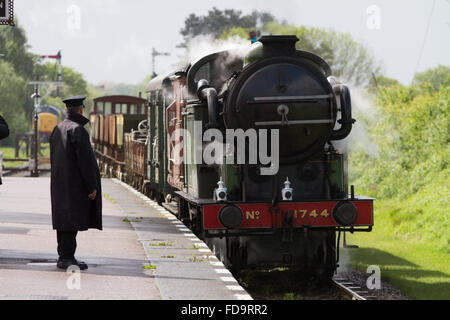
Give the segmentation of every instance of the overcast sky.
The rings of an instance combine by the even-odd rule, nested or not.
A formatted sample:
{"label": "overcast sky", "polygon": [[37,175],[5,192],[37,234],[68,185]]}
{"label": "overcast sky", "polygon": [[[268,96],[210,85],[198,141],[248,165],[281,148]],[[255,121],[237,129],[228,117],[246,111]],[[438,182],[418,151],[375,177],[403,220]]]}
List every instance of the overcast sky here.
{"label": "overcast sky", "polygon": [[298,25],[333,28],[338,31],[349,32],[357,40],[367,45],[382,63],[386,75],[397,79],[406,84],[410,82],[416,70],[421,71],[439,64],[450,65],[450,0],[436,0],[427,36],[425,35],[434,0],[277,0],[190,0],[152,1],[138,0],[15,0],[15,14],[21,26],[25,29],[32,52],[40,54],[56,54],[57,50],[62,50],[62,63],[84,74],[86,81],[96,84],[106,81],[129,83],[140,83],[151,71],[151,48],[172,53],[171,57],[157,57],[156,72],[162,72],[177,60],[176,45],[183,41],[179,31],[184,25],[185,18],[191,13],[204,16],[214,5],[219,9],[232,8],[248,13],[255,9],[272,13],[279,19]]}

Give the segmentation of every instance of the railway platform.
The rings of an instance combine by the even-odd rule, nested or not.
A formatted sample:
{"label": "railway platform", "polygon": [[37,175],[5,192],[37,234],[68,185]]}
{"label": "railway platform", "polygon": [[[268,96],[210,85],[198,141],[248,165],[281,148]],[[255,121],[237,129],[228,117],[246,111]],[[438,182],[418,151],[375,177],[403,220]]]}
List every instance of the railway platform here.
{"label": "railway platform", "polygon": [[250,295],[243,289],[204,243],[171,214],[151,200],[117,179],[102,179],[104,231],[90,230],[78,233],[76,258],[85,262],[90,266],[87,270],[71,272],[56,268],[56,233],[51,224],[50,181],[48,177],[33,178],[17,177],[5,177],[0,188],[0,299],[38,299],[47,300],[88,299],[217,300],[228,300],[251,299]]}

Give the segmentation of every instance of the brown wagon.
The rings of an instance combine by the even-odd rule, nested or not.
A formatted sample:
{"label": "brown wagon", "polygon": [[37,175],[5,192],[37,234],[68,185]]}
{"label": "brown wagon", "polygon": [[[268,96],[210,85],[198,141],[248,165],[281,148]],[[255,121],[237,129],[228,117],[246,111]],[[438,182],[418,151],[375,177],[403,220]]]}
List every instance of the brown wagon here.
{"label": "brown wagon", "polygon": [[139,97],[120,95],[113,95],[95,98],[93,110],[91,114],[91,125],[92,127],[94,148],[101,170],[104,175],[122,178],[124,172],[125,162],[125,134],[137,129],[139,123],[146,119],[146,100]]}

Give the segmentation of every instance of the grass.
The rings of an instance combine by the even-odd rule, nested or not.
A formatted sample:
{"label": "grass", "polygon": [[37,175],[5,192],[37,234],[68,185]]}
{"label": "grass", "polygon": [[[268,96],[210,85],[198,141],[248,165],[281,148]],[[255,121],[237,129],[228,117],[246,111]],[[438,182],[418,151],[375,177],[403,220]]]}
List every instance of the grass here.
{"label": "grass", "polygon": [[191,262],[202,262],[205,260],[202,258],[200,258],[193,254],[192,255],[191,259],[190,257],[189,260]]}
{"label": "grass", "polygon": [[173,246],[173,243],[169,242],[161,242],[157,243],[149,243],[150,246]]}
{"label": "grass", "polygon": [[151,264],[147,264],[149,265],[143,265],[142,268],[148,270],[155,270],[156,268],[156,266]]}
{"label": "grass", "polygon": [[[347,243],[359,245],[359,249],[348,249],[343,252],[350,255],[350,266],[365,273],[369,265],[376,265],[380,267],[382,279],[387,280],[410,298],[423,300],[428,299],[450,299],[450,251],[448,245],[442,242],[442,237],[431,237],[422,235],[419,228],[416,234],[412,232],[408,232],[403,224],[408,224],[412,218],[407,216],[403,219],[393,219],[392,208],[393,204],[391,200],[377,200],[375,204],[375,225],[372,233],[356,233],[347,237]],[[407,204],[395,202],[401,208],[406,208]],[[401,213],[401,209],[395,210]],[[443,215],[449,215],[445,211]]]}
{"label": "grass", "polygon": [[[105,198],[106,199],[113,204],[114,204],[118,203],[112,198],[111,198],[109,194],[105,193],[103,193],[103,195]],[[129,222],[128,220],[127,222]]]}
{"label": "grass", "polygon": [[290,293],[285,293],[283,297],[283,300],[301,300],[303,299],[302,295],[293,293],[294,292],[288,292]]}
{"label": "grass", "polygon": [[357,142],[363,142],[356,133],[353,151],[349,155],[349,179],[355,186],[357,193],[377,198],[374,209],[375,216],[374,229],[371,233],[357,233],[348,237],[349,244],[357,244],[361,248],[346,250],[350,255],[350,264],[357,269],[365,272],[368,265],[379,265],[382,278],[390,282],[406,295],[414,299],[450,299],[450,169],[449,165],[450,153],[449,135],[450,113],[450,91],[448,85],[444,85],[437,90],[431,90],[426,87],[411,87],[396,85],[379,91],[373,98],[373,105],[370,111],[358,112],[355,108],[355,116],[363,125],[369,139],[377,145],[377,152],[367,152],[367,145],[359,151]]}
{"label": "grass", "polygon": [[[13,147],[2,147],[4,146],[0,147],[0,151],[2,151],[3,155],[3,159],[11,159],[15,158],[15,148]],[[15,168],[20,166],[24,164],[28,164],[28,162],[26,161],[7,161],[9,162],[3,161],[3,166],[7,168]]]}
{"label": "grass", "polygon": [[127,218],[122,219],[123,222],[130,222],[128,223],[135,222],[141,222],[143,218],[144,217],[137,217],[133,219],[130,219],[126,217]]}

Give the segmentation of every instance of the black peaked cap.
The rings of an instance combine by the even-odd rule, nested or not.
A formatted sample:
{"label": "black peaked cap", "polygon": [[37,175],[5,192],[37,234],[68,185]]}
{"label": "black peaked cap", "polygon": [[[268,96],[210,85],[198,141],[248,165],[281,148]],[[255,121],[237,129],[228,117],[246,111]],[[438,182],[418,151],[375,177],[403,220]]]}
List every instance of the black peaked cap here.
{"label": "black peaked cap", "polygon": [[66,105],[67,108],[74,107],[82,106],[84,107],[83,101],[85,100],[86,96],[80,95],[76,96],[75,96],[62,100]]}

